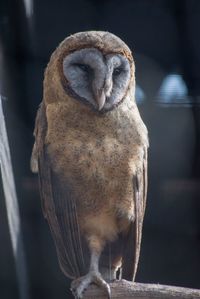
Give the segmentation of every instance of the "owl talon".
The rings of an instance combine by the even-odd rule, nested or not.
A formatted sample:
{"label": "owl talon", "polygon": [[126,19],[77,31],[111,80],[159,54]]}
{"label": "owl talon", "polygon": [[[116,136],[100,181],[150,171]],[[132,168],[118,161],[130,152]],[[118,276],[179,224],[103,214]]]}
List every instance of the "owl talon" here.
{"label": "owl talon", "polygon": [[91,283],[93,283],[102,288],[106,291],[108,298],[109,299],[111,299],[111,292],[110,287],[102,277],[100,273],[91,273],[91,272],[86,275],[79,278],[71,282],[71,290],[76,299],[79,299],[83,298],[83,294],[86,289],[88,288]]}

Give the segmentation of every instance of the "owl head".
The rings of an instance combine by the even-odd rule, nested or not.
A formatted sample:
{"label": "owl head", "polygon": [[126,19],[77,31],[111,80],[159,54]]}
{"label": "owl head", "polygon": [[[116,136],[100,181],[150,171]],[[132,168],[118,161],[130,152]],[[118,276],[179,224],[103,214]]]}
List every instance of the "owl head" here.
{"label": "owl head", "polygon": [[65,101],[72,100],[81,102],[84,105],[98,112],[105,112],[113,109],[122,103],[129,91],[134,92],[135,83],[134,76],[134,72],[135,68],[131,52],[127,45],[118,37],[108,32],[95,31],[77,33],[66,38],[58,47],[52,55],[45,73],[44,88],[44,98],[46,102]]}

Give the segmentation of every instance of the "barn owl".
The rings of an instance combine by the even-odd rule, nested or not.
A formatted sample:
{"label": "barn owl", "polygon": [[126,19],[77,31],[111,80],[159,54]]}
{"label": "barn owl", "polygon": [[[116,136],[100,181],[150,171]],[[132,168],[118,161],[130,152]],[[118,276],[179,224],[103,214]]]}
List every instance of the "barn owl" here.
{"label": "barn owl", "polygon": [[52,55],[45,71],[43,100],[38,110],[34,132],[35,142],[32,154],[31,165],[33,172],[38,172],[43,211],[51,230],[56,248],[60,266],[65,275],[73,280],[71,286],[72,291],[76,298],[82,298],[84,291],[92,282],[106,290],[108,298],[112,298],[108,281],[116,279],[116,273],[121,272],[122,279],[135,280],[139,256],[143,221],[146,202],[148,133],[139,113],[135,100],[135,67],[131,52],[127,45],[118,37],[108,32],[94,31],[77,33],[66,38],[58,47]]}

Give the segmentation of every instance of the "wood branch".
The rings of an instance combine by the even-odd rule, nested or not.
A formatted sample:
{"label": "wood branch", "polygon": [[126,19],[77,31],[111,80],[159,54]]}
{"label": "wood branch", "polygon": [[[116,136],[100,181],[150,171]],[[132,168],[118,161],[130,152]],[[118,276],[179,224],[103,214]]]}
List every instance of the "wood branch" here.
{"label": "wood branch", "polygon": [[[111,298],[114,299],[156,299],[200,299],[200,290],[180,287],[171,286],[156,284],[133,283],[125,280],[117,281],[110,284],[111,290]],[[92,284],[89,289],[86,291],[83,299],[108,299],[106,295],[103,290]]]}
{"label": "wood branch", "polygon": [[28,290],[28,280],[24,249],[22,237],[21,225],[20,218],[18,202],[16,192],[13,171],[12,167],[10,151],[7,134],[1,99],[0,95],[0,168],[2,177],[3,189],[5,197],[6,206],[7,212],[8,223],[12,245],[13,253],[15,260],[16,270],[18,282],[19,287],[20,299],[29,299]]}

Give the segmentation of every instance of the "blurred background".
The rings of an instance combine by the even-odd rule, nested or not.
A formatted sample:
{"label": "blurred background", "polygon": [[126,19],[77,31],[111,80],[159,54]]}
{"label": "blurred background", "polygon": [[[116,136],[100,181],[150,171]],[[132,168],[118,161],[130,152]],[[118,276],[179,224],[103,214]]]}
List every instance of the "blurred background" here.
{"label": "blurred background", "polygon": [[[144,224],[141,258],[136,280],[140,282],[167,284],[196,288],[200,288],[200,0],[102,0],[0,0],[0,89],[8,133],[20,210],[28,272],[30,298],[61,298],[71,298],[69,290],[69,282],[60,271],[53,242],[46,222],[43,217],[41,208],[37,182],[37,177],[30,172],[29,163],[33,141],[32,133],[37,109],[42,97],[43,74],[52,52],[65,37],[78,31],[91,30],[103,30],[112,32],[124,40],[132,50],[135,59],[137,87],[136,96],[140,111],[149,131],[150,144],[149,155],[149,178],[148,201]],[[2,299],[19,298],[15,267],[8,227],[4,195],[0,184],[0,295]]]}

